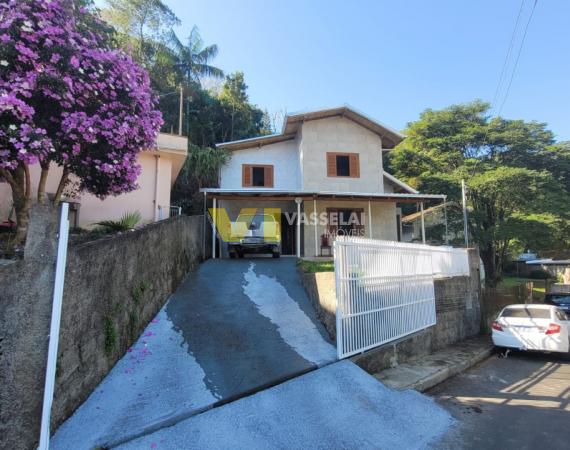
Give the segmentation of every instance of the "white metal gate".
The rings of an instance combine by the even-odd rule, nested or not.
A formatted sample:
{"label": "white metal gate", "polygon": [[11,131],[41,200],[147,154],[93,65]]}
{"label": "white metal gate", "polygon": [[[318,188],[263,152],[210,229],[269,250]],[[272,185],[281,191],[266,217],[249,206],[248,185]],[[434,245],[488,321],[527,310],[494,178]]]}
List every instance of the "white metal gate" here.
{"label": "white metal gate", "polygon": [[339,359],[356,354],[436,324],[434,276],[468,275],[469,268],[466,250],[348,237],[340,237],[335,240],[334,250],[337,300],[336,320],[337,324],[337,350]]}

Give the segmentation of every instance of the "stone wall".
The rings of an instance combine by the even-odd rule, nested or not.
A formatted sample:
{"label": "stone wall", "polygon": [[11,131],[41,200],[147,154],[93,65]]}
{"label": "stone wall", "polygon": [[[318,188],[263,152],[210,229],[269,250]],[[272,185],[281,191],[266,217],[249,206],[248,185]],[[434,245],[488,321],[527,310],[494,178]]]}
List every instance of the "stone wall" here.
{"label": "stone wall", "polygon": [[[149,225],[139,230],[79,245],[71,245],[68,252],[54,402],[52,412],[52,431],[64,421],[87,397],[137,337],[189,271],[204,258],[203,251],[203,216],[181,216]],[[3,386],[0,398],[0,422],[1,448],[34,448],[39,431],[53,287],[57,216],[45,208],[37,208],[34,213],[24,260],[0,269],[0,327],[2,351],[0,367],[0,382]]]}
{"label": "stone wall", "polygon": [[334,272],[322,272],[312,273],[304,272],[299,266],[298,270],[302,283],[309,298],[316,312],[317,318],[322,322],[333,341],[336,341],[336,299],[335,276]]}
{"label": "stone wall", "polygon": [[[479,255],[476,249],[469,249],[470,276],[435,279],[436,325],[401,339],[356,356],[351,359],[371,374],[403,362],[412,357],[427,354],[478,334],[481,328],[481,291],[479,273]],[[315,308],[320,319],[333,339],[336,335],[336,326],[335,315],[336,305],[334,272],[326,273],[301,273],[301,277],[308,295]]]}

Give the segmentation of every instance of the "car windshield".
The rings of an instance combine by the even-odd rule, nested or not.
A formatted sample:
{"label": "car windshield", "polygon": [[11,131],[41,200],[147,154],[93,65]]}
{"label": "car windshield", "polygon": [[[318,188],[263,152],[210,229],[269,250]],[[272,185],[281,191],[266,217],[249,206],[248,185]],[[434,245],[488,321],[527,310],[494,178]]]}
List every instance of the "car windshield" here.
{"label": "car windshield", "polygon": [[501,315],[501,317],[514,318],[521,318],[544,319],[550,319],[551,317],[550,309],[526,307],[527,308],[506,308]]}
{"label": "car windshield", "polygon": [[551,301],[556,304],[566,304],[570,303],[570,295],[554,295],[550,294],[552,295],[547,295],[547,300]]}
{"label": "car windshield", "polygon": [[238,216],[237,221],[242,223],[249,224],[249,228],[253,230],[259,229],[264,222],[273,222],[275,221],[273,216],[266,214],[259,214],[255,215],[242,215]]}

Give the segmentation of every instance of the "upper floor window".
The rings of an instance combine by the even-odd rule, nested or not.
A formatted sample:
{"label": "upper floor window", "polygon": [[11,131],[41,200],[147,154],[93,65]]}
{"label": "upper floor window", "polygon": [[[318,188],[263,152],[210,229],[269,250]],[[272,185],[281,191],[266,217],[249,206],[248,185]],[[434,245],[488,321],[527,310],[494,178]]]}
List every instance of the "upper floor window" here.
{"label": "upper floor window", "polygon": [[274,183],[273,180],[273,174],[274,170],[273,165],[256,165],[242,164],[242,187],[268,187],[272,188]]}
{"label": "upper floor window", "polygon": [[359,157],[358,153],[339,153],[327,152],[327,176],[332,177],[348,177],[359,178],[360,174],[359,167]]}

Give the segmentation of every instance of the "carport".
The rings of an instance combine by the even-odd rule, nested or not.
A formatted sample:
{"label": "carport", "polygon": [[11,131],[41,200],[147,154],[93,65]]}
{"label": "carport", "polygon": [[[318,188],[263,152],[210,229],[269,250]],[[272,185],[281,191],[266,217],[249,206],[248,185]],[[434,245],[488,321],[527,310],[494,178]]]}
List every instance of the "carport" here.
{"label": "carport", "polygon": [[[402,235],[398,203],[416,203],[421,214],[422,239],[425,244],[424,202],[436,202],[445,204],[446,196],[414,193],[343,193],[320,191],[287,191],[271,189],[253,188],[236,189],[204,188],[204,209],[211,199],[210,219],[212,230],[212,258],[221,257],[220,246],[216,245],[221,241],[217,228],[221,208],[229,212],[230,220],[234,220],[241,208],[255,209],[266,208],[280,208],[294,220],[295,237],[294,255],[298,257],[305,256],[313,257],[321,255],[321,238],[322,234],[337,233],[343,228],[339,224],[330,226],[332,214],[336,214],[337,219],[345,211],[352,211],[358,215],[359,223],[354,230],[362,237],[398,241]],[[327,224],[320,221],[324,214],[327,219]],[[206,222],[207,213],[205,209],[204,214]],[[209,245],[204,241],[204,246]]]}

